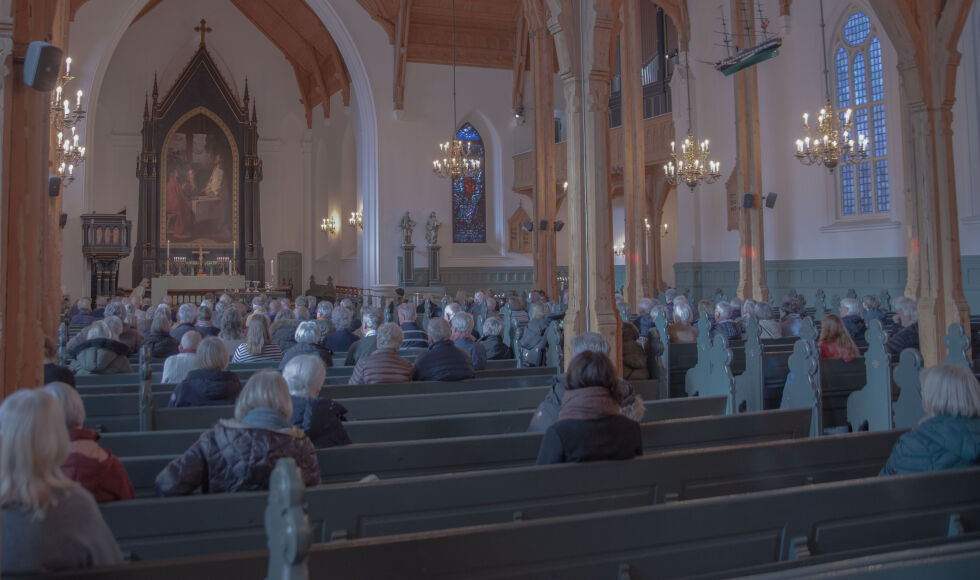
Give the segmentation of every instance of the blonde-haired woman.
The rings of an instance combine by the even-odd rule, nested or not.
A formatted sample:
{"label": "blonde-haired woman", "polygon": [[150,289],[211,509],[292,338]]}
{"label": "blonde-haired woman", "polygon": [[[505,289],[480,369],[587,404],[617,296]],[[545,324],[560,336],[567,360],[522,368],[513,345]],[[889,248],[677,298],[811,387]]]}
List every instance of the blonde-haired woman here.
{"label": "blonde-haired woman", "polygon": [[61,467],[69,453],[69,437],[61,407],[56,399],[42,389],[23,389],[9,396],[0,407],[0,502],[3,506],[0,521],[2,541],[2,574],[50,573],[57,571],[118,564],[122,559],[119,549],[91,494],[63,473]]}
{"label": "blonde-haired woman", "polygon": [[247,328],[246,340],[236,348],[232,359],[232,363],[270,361],[279,361],[282,357],[282,352],[280,348],[271,338],[268,318],[261,314],[253,313],[246,322]]}
{"label": "blonde-haired woman", "polygon": [[290,424],[293,409],[287,383],[277,371],[263,371],[252,376],[240,394],[235,407],[234,420],[222,420],[212,429],[206,432],[180,457],[172,461],[156,478],[156,492],[163,496],[191,494],[200,486],[203,493],[214,493],[268,489],[271,474],[278,460],[283,457],[292,457],[301,471],[305,486],[319,485],[321,478],[314,445],[302,430]]}

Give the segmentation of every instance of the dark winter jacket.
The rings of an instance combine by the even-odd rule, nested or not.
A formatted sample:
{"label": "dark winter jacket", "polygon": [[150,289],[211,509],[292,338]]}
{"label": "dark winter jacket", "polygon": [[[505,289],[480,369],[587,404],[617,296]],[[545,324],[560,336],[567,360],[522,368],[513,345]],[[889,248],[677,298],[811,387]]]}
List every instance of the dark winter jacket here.
{"label": "dark winter jacket", "polygon": [[114,340],[105,338],[99,338],[84,341],[79,347],[71,368],[76,374],[108,374],[129,373],[134,372],[128,360],[128,348],[124,344]]}
{"label": "dark winter jacket", "polygon": [[359,337],[348,329],[341,329],[325,337],[322,344],[334,353],[347,352],[352,345],[359,340]]}
{"label": "dark winter jacket", "polygon": [[170,331],[170,336],[173,338],[179,343],[186,332],[191,331],[196,331],[205,336],[194,324],[190,323],[182,323]]}
{"label": "dark winter jacket", "polygon": [[294,426],[302,429],[316,449],[351,444],[351,440],[342,423],[345,419],[346,408],[330,399],[300,397],[292,396],[293,414],[290,422]]}
{"label": "dark winter jacket", "polygon": [[150,333],[145,337],[144,344],[149,345],[152,358],[157,359],[164,359],[168,357],[179,353],[179,342],[168,334],[158,333]]}
{"label": "dark winter jacket", "polygon": [[354,366],[359,360],[368,356],[377,350],[377,334],[371,334],[370,336],[366,336],[352,344],[348,350],[347,355],[345,359],[344,366]]}
{"label": "dark winter jacket", "polygon": [[134,354],[138,353],[143,342],[143,336],[135,329],[126,327],[119,336],[119,341],[127,345],[130,354]]}
{"label": "dark winter jacket", "polygon": [[485,370],[488,357],[484,346],[471,338],[461,337],[454,341],[455,346],[469,353],[474,370]]}
{"label": "dark winter jacket", "polygon": [[100,437],[96,431],[85,429],[71,429],[69,434],[71,442],[70,452],[61,467],[66,476],[79,483],[94,496],[95,500],[100,503],[134,498],[134,490],[131,481],[120,460],[109,451],[98,446],[97,442]]}
{"label": "dark winter jacket", "polygon": [[203,369],[196,369],[189,372],[184,380],[176,386],[170,400],[168,407],[182,407],[228,405],[234,404],[243,387],[236,373],[225,370]]}
{"label": "dark winter jacket", "polygon": [[43,376],[44,384],[48,384],[54,382],[61,382],[76,388],[76,384],[74,375],[69,368],[55,364],[51,363],[44,365],[44,374]]}
{"label": "dark winter jacket", "polygon": [[[551,389],[537,408],[527,428],[527,432],[544,432],[552,425],[557,422],[565,391],[565,382],[566,378],[564,374],[553,376]],[[621,413],[638,421],[642,419],[645,408],[640,398],[635,393],[634,389],[627,381],[620,379],[619,384]]]}
{"label": "dark winter jacket", "polygon": [[201,334],[202,338],[206,338],[212,336],[218,336],[220,333],[220,329],[216,327],[211,324],[203,325],[199,322],[195,325],[194,329]]}
{"label": "dark winter jacket", "polygon": [[303,355],[316,355],[322,360],[326,367],[333,367],[332,352],[328,349],[318,344],[306,343],[297,343],[283,354],[279,367],[280,371],[284,370],[286,365],[293,357]]}
{"label": "dark winter jacket", "polygon": [[220,420],[214,428],[206,432],[180,457],[170,462],[157,477],[155,483],[156,493],[161,496],[188,495],[200,486],[203,493],[218,493],[240,491],[267,490],[273,469],[280,458],[290,457],[295,460],[306,486],[317,485],[322,481],[314,445],[300,428],[290,426],[274,429],[258,428],[237,420]]}
{"label": "dark winter jacket", "polygon": [[426,333],[420,329],[414,322],[407,322],[400,325],[403,332],[403,341],[402,348],[409,349],[415,348],[426,349],[428,346],[428,339]]}
{"label": "dark winter jacket", "polygon": [[418,355],[413,366],[413,380],[430,381],[434,380],[447,381],[456,381],[476,377],[469,353],[458,348],[450,340],[443,340],[431,345],[428,351]]}
{"label": "dark winter jacket", "polygon": [[301,321],[297,320],[284,320],[275,321],[270,329],[271,337],[273,341],[277,343],[283,353],[284,353],[298,343],[295,340],[295,332]]}
{"label": "dark winter jacket", "polygon": [[635,340],[626,341],[624,338],[622,347],[623,367],[623,378],[627,380],[645,380],[649,379],[649,370],[647,364],[647,356],[641,345]]}
{"label": "dark winter jacket", "polygon": [[885,344],[885,349],[888,354],[897,357],[904,350],[908,348],[919,349],[919,341],[918,322],[915,322],[910,325],[897,331]]}
{"label": "dark winter jacket", "polygon": [[550,323],[549,318],[535,318],[530,321],[525,329],[520,341],[522,363],[526,366],[543,366],[545,358],[545,350],[547,346],[546,332]]}
{"label": "dark winter jacket", "polygon": [[393,349],[386,348],[376,350],[368,356],[360,359],[355,365],[348,384],[367,384],[390,383],[411,382],[413,374],[413,366],[408,360],[401,356]]}
{"label": "dark winter jacket", "polygon": [[486,356],[487,360],[513,359],[513,351],[511,347],[505,344],[500,336],[484,336],[479,341],[486,351]]}
{"label": "dark winter jacket", "polygon": [[537,461],[539,465],[557,463],[631,459],[642,454],[643,444],[640,424],[621,415],[611,415],[600,419],[583,420],[569,419],[560,420],[547,429],[542,440]]}
{"label": "dark winter jacket", "polygon": [[82,314],[80,313],[73,316],[70,321],[70,325],[88,325],[95,321],[95,318],[90,314]]}
{"label": "dark winter jacket", "polygon": [[980,417],[969,417],[944,415],[935,416],[926,420],[913,430],[901,436],[896,443],[889,458],[880,474],[887,475],[915,473],[976,466],[980,463]]}
{"label": "dark winter jacket", "polygon": [[858,341],[864,340],[866,328],[865,320],[859,314],[852,314],[847,316],[842,317],[842,322],[853,340]]}
{"label": "dark winter jacket", "polygon": [[872,310],[863,310],[861,315],[866,324],[870,324],[872,320],[879,319],[884,325],[884,320],[887,314],[884,310],[879,308]]}
{"label": "dark winter jacket", "polygon": [[741,334],[736,323],[731,320],[726,320],[721,322],[716,323],[711,330],[711,337],[718,335],[724,336],[728,341],[741,339]]}
{"label": "dark winter jacket", "polygon": [[637,328],[640,336],[645,337],[654,325],[654,321],[650,313],[645,313],[643,314],[638,314],[632,317],[631,321]]}

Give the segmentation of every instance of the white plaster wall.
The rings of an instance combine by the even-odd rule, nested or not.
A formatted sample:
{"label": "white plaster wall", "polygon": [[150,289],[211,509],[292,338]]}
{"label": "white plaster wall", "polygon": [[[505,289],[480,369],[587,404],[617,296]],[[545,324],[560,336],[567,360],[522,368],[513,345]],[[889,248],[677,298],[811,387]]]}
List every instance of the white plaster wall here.
{"label": "white plaster wall", "polygon": [[957,75],[956,100],[953,109],[954,160],[958,203],[958,214],[960,218],[960,247],[962,255],[980,255],[980,170],[977,166],[977,161],[980,157],[980,86],[977,79],[980,68],[980,10],[975,2],[957,47],[962,56]]}

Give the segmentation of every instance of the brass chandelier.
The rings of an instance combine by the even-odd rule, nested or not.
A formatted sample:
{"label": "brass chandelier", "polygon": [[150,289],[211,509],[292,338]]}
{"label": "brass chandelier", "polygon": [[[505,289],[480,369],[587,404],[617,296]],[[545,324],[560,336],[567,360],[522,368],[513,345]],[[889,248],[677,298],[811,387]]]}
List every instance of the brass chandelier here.
{"label": "brass chandelier", "polygon": [[[480,171],[480,160],[472,156],[471,142],[455,138],[439,144],[440,157],[433,161],[433,172],[440,177],[450,177],[454,179],[461,177],[473,177]],[[455,136],[457,119],[456,110],[456,64],[455,41],[456,36],[455,13],[455,0],[453,0],[451,16],[452,20],[451,27],[453,117],[453,131]]]}
{"label": "brass chandelier", "polygon": [[825,26],[823,8],[823,0],[820,3],[824,67],[825,93],[825,103],[816,116],[817,124],[812,130],[808,122],[809,114],[803,113],[804,138],[796,140],[795,157],[806,166],[822,164],[832,172],[839,164],[852,164],[868,156],[868,138],[864,135],[857,135],[857,143],[855,139],[853,111],[849,108],[842,114],[832,106],[830,95],[829,70],[827,58]]}
{"label": "brass chandelier", "polygon": [[85,147],[79,147],[79,137],[76,126],[85,116],[86,112],[82,106],[83,91],[77,90],[74,108],[68,99],[66,87],[75,77],[71,76],[70,69],[72,60],[69,56],[65,61],[64,74],[59,77],[55,90],[52,95],[50,107],[51,123],[56,133],[55,166],[64,186],[74,181],[73,170],[85,161]]}
{"label": "brass chandelier", "polygon": [[721,177],[720,163],[708,159],[710,153],[709,140],[697,141],[693,135],[692,124],[690,86],[690,71],[688,53],[685,51],[685,65],[687,72],[688,128],[688,134],[681,146],[681,153],[679,158],[675,148],[675,142],[671,141],[671,152],[672,160],[664,165],[665,178],[669,184],[674,185],[680,182],[685,183],[692,190],[703,182],[709,184],[713,183]]}

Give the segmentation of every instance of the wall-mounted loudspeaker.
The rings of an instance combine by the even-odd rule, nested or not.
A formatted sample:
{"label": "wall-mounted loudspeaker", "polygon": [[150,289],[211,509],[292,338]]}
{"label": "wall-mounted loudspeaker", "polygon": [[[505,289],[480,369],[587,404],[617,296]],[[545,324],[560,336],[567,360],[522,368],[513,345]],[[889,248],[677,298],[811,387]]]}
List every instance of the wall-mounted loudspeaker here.
{"label": "wall-mounted loudspeaker", "polygon": [[765,199],[765,204],[767,208],[774,208],[776,202],[777,194],[772,192],[770,192]]}
{"label": "wall-mounted loudspeaker", "polygon": [[68,215],[65,213],[61,213],[59,217],[59,226],[62,230],[66,226],[68,218]]}
{"label": "wall-mounted loudspeaker", "polygon": [[59,175],[53,174],[49,174],[48,179],[48,193],[50,197],[57,197],[60,192],[62,181]]}
{"label": "wall-mounted loudspeaker", "polygon": [[751,209],[754,204],[754,195],[751,193],[746,193],[743,197],[743,209]]}
{"label": "wall-mounted loudspeaker", "polygon": [[526,231],[530,232],[533,231],[534,227],[533,221],[528,221],[523,224],[522,228]]}
{"label": "wall-mounted loudspeaker", "polygon": [[63,53],[61,49],[49,43],[40,41],[30,42],[25,56],[23,78],[25,84],[39,91],[50,91],[55,88],[60,72]]}
{"label": "wall-mounted loudspeaker", "polygon": [[556,232],[560,232],[563,228],[565,224],[562,220],[557,220],[554,224],[554,228]]}

